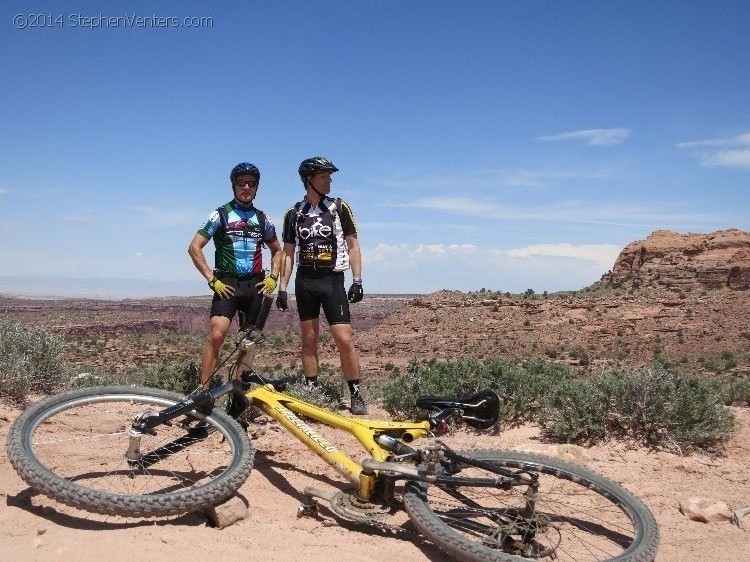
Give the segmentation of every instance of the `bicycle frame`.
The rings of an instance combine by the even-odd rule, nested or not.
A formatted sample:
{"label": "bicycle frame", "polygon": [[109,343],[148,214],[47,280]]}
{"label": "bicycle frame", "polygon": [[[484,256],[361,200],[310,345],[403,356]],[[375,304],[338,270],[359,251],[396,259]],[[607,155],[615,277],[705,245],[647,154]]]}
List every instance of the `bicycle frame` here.
{"label": "bicycle frame", "polygon": [[382,447],[377,440],[379,436],[384,435],[409,442],[432,434],[429,421],[415,422],[386,421],[357,419],[335,413],[280,391],[275,390],[272,385],[267,384],[245,393],[251,404],[258,407],[279,423],[300,441],[354,485],[358,487],[358,496],[363,500],[367,501],[371,499],[375,488],[376,476],[372,470],[364,470],[362,464],[355,461],[322,436],[297,415],[301,415],[324,424],[330,427],[342,430],[354,436],[375,461],[385,462],[393,453]]}
{"label": "bicycle frame", "polygon": [[[259,345],[265,340],[262,331],[273,299],[265,297],[255,326],[240,329],[241,337],[234,352],[241,351],[230,370],[231,381],[210,390],[204,390],[188,397],[183,401],[158,413],[146,412],[134,425],[127,457],[138,458],[140,431],[146,432],[183,414],[204,417],[199,408],[208,403],[213,405],[218,398],[231,392],[244,394],[249,406],[255,406],[275,420],[356,487],[358,499],[367,502],[373,499],[379,471],[383,470],[424,480],[432,479],[414,469],[392,461],[400,442],[410,455],[416,452],[406,445],[417,439],[443,433],[444,418],[454,410],[449,408],[437,416],[423,421],[392,421],[359,419],[341,415],[279,390],[253,370],[252,364]],[[360,463],[356,462],[299,417],[300,415],[333,428],[345,431],[357,439],[371,457]],[[488,479],[484,485],[496,486],[498,482]],[[251,383],[258,383],[257,387],[247,390]]]}

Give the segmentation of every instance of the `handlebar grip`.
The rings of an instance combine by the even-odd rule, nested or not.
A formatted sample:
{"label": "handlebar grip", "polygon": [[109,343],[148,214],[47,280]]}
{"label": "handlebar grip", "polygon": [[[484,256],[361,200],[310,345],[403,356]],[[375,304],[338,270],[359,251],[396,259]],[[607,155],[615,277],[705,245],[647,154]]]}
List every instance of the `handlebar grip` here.
{"label": "handlebar grip", "polygon": [[267,320],[273,303],[273,295],[267,294],[263,296],[262,302],[257,318],[255,322],[255,328],[262,331]]}

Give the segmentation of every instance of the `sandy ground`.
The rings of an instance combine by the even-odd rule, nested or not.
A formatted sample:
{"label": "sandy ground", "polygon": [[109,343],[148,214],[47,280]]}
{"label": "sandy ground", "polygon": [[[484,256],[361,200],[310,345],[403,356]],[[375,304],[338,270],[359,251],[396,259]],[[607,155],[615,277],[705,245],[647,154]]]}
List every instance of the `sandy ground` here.
{"label": "sandy ground", "polygon": [[[323,489],[345,487],[344,481],[329,467],[274,424],[268,424],[266,433],[255,440],[257,462],[249,479],[238,492],[249,507],[249,517],[221,531],[210,526],[204,514],[192,514],[153,521],[96,516],[69,508],[35,493],[16,475],[3,452],[7,430],[20,411],[0,405],[0,438],[4,446],[0,462],[0,560],[27,561],[82,560],[132,561],[145,558],[167,560],[199,559],[204,553],[216,560],[245,560],[282,561],[303,559],[311,562],[332,560],[363,561],[377,560],[442,561],[448,559],[428,543],[405,534],[386,534],[374,529],[338,521],[329,510],[321,507],[321,518],[296,518],[303,487],[313,485]],[[746,481],[750,459],[750,410],[734,408],[738,429],[723,458],[698,455],[680,457],[669,453],[630,448],[619,442],[585,449],[561,447],[541,441],[536,426],[519,427],[496,435],[460,433],[447,439],[456,448],[512,448],[566,457],[615,479],[643,499],[653,511],[662,531],[658,561],[750,560],[750,515],[746,517],[747,530],[727,522],[706,524],[688,520],[679,510],[680,500],[694,495],[725,502],[732,508],[750,506],[750,484]],[[355,444],[338,442],[342,449],[355,452]],[[335,441],[339,437],[323,427],[320,432]],[[354,458],[363,458],[365,454],[356,452]]]}

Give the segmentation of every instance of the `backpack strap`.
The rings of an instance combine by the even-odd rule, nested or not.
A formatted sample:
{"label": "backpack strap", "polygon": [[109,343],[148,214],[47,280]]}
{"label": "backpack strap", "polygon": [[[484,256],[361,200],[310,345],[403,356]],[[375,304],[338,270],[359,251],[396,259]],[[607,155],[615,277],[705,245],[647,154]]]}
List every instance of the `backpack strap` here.
{"label": "backpack strap", "polygon": [[261,239],[262,241],[265,234],[267,219],[266,214],[262,211],[256,208],[256,216],[260,229]]}
{"label": "backpack strap", "polygon": [[[310,205],[305,200],[298,202],[294,205],[294,212],[295,210],[292,226],[296,234],[297,225],[302,214],[302,210],[305,205]],[[330,211],[335,222],[336,215],[341,214],[342,204],[342,198],[336,198],[334,204],[329,209],[329,213]]]}
{"label": "backpack strap", "polygon": [[220,219],[222,228],[226,231],[228,223],[228,219],[229,213],[232,209],[230,204],[226,203],[217,209],[220,215]]}

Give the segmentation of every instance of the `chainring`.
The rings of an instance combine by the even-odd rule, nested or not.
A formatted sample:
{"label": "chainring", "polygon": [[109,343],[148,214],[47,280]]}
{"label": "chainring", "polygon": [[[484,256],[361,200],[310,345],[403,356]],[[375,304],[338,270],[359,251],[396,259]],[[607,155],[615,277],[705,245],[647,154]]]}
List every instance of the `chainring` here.
{"label": "chainring", "polygon": [[375,503],[363,501],[358,498],[354,490],[348,489],[337,492],[330,500],[330,507],[338,516],[351,521],[368,523],[378,521],[384,519],[392,514],[391,506],[384,503]]}

